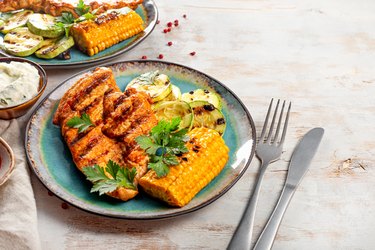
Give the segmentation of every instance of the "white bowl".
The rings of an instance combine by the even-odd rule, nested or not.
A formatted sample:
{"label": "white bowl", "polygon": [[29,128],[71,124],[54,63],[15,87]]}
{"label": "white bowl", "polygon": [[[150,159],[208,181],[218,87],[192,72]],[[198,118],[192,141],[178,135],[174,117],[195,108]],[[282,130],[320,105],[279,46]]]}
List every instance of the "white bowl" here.
{"label": "white bowl", "polygon": [[5,140],[0,137],[0,186],[5,183],[8,178],[9,178],[14,168],[15,161],[14,156],[14,154],[11,148],[7,143]]}

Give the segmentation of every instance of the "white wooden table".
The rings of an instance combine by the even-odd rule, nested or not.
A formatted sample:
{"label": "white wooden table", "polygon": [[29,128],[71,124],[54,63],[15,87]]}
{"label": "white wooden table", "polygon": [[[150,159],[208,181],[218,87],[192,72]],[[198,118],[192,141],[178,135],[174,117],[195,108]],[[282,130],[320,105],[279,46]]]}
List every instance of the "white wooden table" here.
{"label": "white wooden table", "polygon": [[[115,60],[140,59],[144,54],[150,59],[156,59],[159,54],[164,54],[164,60],[180,63],[202,71],[221,81],[233,90],[247,106],[259,132],[271,97],[293,101],[290,124],[285,145],[285,152],[279,161],[270,166],[265,176],[256,215],[254,240],[259,235],[279,196],[286,174],[286,169],[293,149],[301,136],[311,128],[318,126],[325,128],[325,134],[318,152],[308,172],[297,191],[286,213],[272,249],[374,249],[375,245],[375,134],[373,130],[375,123],[375,70],[375,1],[367,0],[350,1],[346,0],[298,0],[276,1],[243,0],[229,1],[222,0],[178,1],[157,0],[160,13],[160,23],[149,37],[133,50]],[[37,204],[40,235],[43,249],[225,249],[241,217],[242,212],[251,193],[260,163],[255,157],[246,173],[230,191],[212,204],[198,211],[177,218],[155,221],[134,221],[113,219],[93,215],[70,206],[67,210],[61,208],[62,201],[51,195],[33,175],[33,183]],[[47,70],[49,81],[45,95],[66,78],[83,69],[71,70]],[[179,19],[179,26],[167,34],[161,33],[167,23]],[[195,57],[188,54],[193,51],[197,51]],[[171,47],[165,45],[170,41],[174,42]]]}

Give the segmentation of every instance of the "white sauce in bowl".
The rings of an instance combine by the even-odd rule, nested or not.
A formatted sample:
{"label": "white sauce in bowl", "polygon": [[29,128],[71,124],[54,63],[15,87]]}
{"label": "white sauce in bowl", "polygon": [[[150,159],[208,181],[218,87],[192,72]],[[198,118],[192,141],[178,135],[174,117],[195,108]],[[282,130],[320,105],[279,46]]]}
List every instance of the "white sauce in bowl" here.
{"label": "white sauce in bowl", "polygon": [[11,61],[13,62],[7,63],[0,63],[0,108],[3,107],[13,106],[24,102],[31,99],[33,97],[38,93],[38,89],[40,78],[38,71],[36,68],[28,63]]}

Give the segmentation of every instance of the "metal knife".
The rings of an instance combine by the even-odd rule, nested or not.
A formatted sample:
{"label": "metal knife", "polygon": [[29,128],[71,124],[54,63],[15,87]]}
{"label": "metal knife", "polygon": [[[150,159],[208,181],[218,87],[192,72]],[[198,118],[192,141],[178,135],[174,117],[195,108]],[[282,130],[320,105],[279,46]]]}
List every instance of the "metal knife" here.
{"label": "metal knife", "polygon": [[324,133],[324,128],[314,128],[305,134],[293,152],[289,166],[288,172],[282,193],[274,210],[254,247],[255,250],[264,250],[271,249],[276,235],[284,214],[295,191],[307,171],[310,164],[317,150]]}

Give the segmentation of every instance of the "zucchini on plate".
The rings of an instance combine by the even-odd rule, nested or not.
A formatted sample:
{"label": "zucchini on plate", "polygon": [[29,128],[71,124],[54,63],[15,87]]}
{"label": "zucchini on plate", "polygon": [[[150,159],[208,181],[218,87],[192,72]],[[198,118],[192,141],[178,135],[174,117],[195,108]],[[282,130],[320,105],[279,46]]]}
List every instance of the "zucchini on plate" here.
{"label": "zucchini on plate", "polygon": [[[92,56],[109,47],[144,31],[144,23],[141,17],[133,10],[127,7],[118,9],[111,9],[97,16],[93,13],[85,12],[80,17],[76,18],[69,12],[64,12],[62,16],[55,17],[48,14],[34,13],[30,10],[26,10],[4,13],[0,13],[0,31],[5,35],[4,40],[6,42],[0,45],[3,50],[11,55],[20,56],[28,56],[34,54],[39,58],[50,59],[66,54],[69,49],[75,46],[85,54]],[[48,40],[45,44],[42,40]],[[85,3],[81,0],[80,5]]]}

